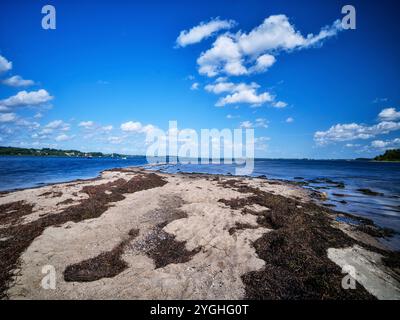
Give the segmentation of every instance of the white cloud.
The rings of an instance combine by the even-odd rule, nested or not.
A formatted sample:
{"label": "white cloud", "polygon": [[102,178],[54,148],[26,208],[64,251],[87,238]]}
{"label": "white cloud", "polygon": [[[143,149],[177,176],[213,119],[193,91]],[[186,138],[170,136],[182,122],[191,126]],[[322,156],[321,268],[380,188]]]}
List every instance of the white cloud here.
{"label": "white cloud", "polygon": [[49,122],[44,128],[45,132],[43,133],[50,133],[54,131],[55,130],[67,131],[70,130],[70,125],[62,120],[56,120]]}
{"label": "white cloud", "polygon": [[264,142],[269,141],[272,139],[269,137],[257,137],[259,138],[255,138],[254,140],[256,143],[259,142]]}
{"label": "white cloud", "polygon": [[270,93],[266,92],[258,94],[255,88],[245,88],[240,90],[221,98],[217,101],[216,106],[220,107],[229,104],[245,103],[250,104],[254,106],[258,106],[264,103],[273,101],[273,97]]}
{"label": "white cloud", "polygon": [[347,141],[361,139],[369,139],[381,134],[386,134],[393,131],[400,130],[400,123],[396,122],[383,121],[375,125],[369,126],[354,123],[346,124],[339,124],[332,126],[329,130],[325,131],[317,131],[314,135],[314,140],[319,144],[326,144],[332,142]]}
{"label": "white cloud", "polygon": [[341,30],[341,25],[340,21],[335,21],[332,26],[325,27],[316,35],[310,34],[305,37],[298,31],[296,31],[294,25],[290,24],[288,17],[284,15],[272,15],[264,20],[264,22],[247,34],[241,34],[238,38],[238,42],[242,50],[245,54],[252,55],[259,54],[274,50],[289,50],[297,48],[304,48],[315,44],[326,38],[336,35],[339,30]]}
{"label": "white cloud", "polygon": [[141,132],[147,134],[149,134],[156,129],[157,129],[157,127],[153,125],[149,124],[148,125],[142,126]]}
{"label": "white cloud", "polygon": [[232,92],[234,87],[235,87],[235,84],[231,82],[218,82],[220,83],[213,84],[209,84],[205,86],[205,90],[211,92],[216,93],[214,94],[219,94],[223,92]]}
{"label": "white cloud", "polygon": [[213,77],[221,73],[233,76],[243,75],[255,72],[264,72],[276,62],[275,56],[280,50],[288,51],[306,48],[322,43],[322,41],[337,34],[342,28],[339,19],[330,26],[323,27],[317,35],[310,34],[305,37],[290,23],[288,18],[284,15],[272,15],[264,20],[262,24],[247,33],[225,34],[221,35],[216,39],[211,48],[201,54],[197,61],[199,68],[199,73],[209,77]]}
{"label": "white cloud", "polygon": [[216,83],[221,82],[225,82],[229,79],[226,77],[218,77],[215,81]]}
{"label": "white cloud", "polygon": [[33,80],[26,80],[21,77],[22,76],[17,75],[15,76],[13,76],[2,81],[2,83],[9,86],[18,87],[30,86],[35,84]]}
{"label": "white cloud", "polygon": [[157,129],[157,127],[151,124],[145,125],[141,124],[143,123],[130,121],[129,122],[123,123],[120,127],[122,131],[136,133],[143,133],[147,134],[156,129]]}
{"label": "white cloud", "polygon": [[378,114],[379,119],[389,121],[393,121],[399,119],[400,119],[400,111],[398,111],[394,108],[385,108]]}
{"label": "white cloud", "polygon": [[15,95],[3,100],[0,100],[0,106],[7,108],[22,106],[31,106],[40,105],[48,102],[53,99],[45,89],[39,89],[41,90],[28,92],[24,90],[19,92]]}
{"label": "white cloud", "polygon": [[228,119],[233,119],[238,118],[241,116],[228,114],[226,117]]}
{"label": "white cloud", "polygon": [[73,137],[74,136],[69,136],[65,134],[60,134],[62,135],[59,135],[54,139],[58,142],[67,141],[72,139]]}
{"label": "white cloud", "polygon": [[286,120],[286,123],[290,123],[294,122],[294,118],[290,117],[289,116]]}
{"label": "white cloud", "polygon": [[272,105],[273,107],[278,108],[285,108],[288,104],[286,102],[280,101],[276,101],[278,102],[274,102]]}
{"label": "white cloud", "polygon": [[267,71],[276,61],[276,59],[273,55],[267,54],[263,54],[256,59],[256,62],[254,66],[249,69],[249,72],[259,72],[259,73]]}
{"label": "white cloud", "polygon": [[248,75],[265,72],[276,63],[276,55],[281,51],[289,51],[306,48],[322,43],[323,40],[336,35],[342,28],[339,20],[334,22],[331,26],[323,27],[317,35],[310,34],[303,36],[289,21],[285,15],[272,15],[264,20],[262,24],[256,27],[247,33],[240,31],[234,34],[226,32],[217,38],[209,49],[201,53],[197,60],[198,72],[209,77],[219,76],[215,82],[206,86],[205,90],[218,94],[228,91],[230,94],[217,100],[216,106],[239,103],[247,103],[257,107],[267,102],[276,108],[285,108],[288,104],[283,101],[275,101],[275,97],[268,92],[257,93],[258,85],[236,84],[227,81],[226,77],[220,75],[233,76]]}
{"label": "white cloud", "polygon": [[213,93],[218,94],[226,92],[234,93],[235,92],[239,92],[245,90],[257,89],[260,87],[257,83],[253,82],[249,84],[243,83],[233,84],[235,83],[229,82],[217,82],[214,84],[210,84],[205,86],[205,90]]}
{"label": "white cloud", "polygon": [[113,127],[112,125],[106,125],[108,126],[103,126],[101,129],[104,131],[112,131]]}
{"label": "white cloud", "polygon": [[253,128],[253,123],[249,121],[245,121],[240,123],[240,128],[249,129],[249,128]]}
{"label": "white cloud", "polygon": [[12,69],[12,62],[9,61],[4,57],[0,55],[0,73],[8,71]]}
{"label": "white cloud", "polygon": [[192,84],[191,89],[192,90],[198,90],[199,86],[199,84],[200,83],[196,82]]}
{"label": "white cloud", "polygon": [[18,118],[15,123],[18,126],[22,126],[28,129],[29,130],[35,130],[40,128],[40,124],[38,122],[32,121],[34,122],[25,119],[19,118]]}
{"label": "white cloud", "polygon": [[131,121],[121,124],[121,129],[122,131],[133,132],[140,132],[141,128],[142,128],[142,124],[140,122],[136,122]]}
{"label": "white cloud", "polygon": [[356,144],[348,143],[344,146],[348,148],[359,147],[360,145],[361,144]]}
{"label": "white cloud", "polygon": [[232,28],[235,24],[235,22],[231,20],[221,20],[218,18],[212,19],[208,22],[202,22],[198,25],[194,27],[189,30],[185,30],[181,31],[176,41],[177,46],[184,47],[188,45],[197,43],[211,36],[217,32],[221,30],[228,29]]}
{"label": "white cloud", "polygon": [[220,107],[228,104],[241,103],[245,103],[250,104],[254,106],[258,106],[264,103],[269,102],[274,106],[280,108],[285,107],[287,104],[281,101],[277,102],[273,102],[275,98],[273,95],[268,92],[265,92],[258,95],[257,90],[260,87],[257,83],[253,82],[249,84],[244,83],[240,83],[236,84],[231,82],[216,81],[215,83],[206,85],[205,88],[206,91],[211,92],[215,94],[219,94],[227,92],[231,94],[219,99],[215,105]]}
{"label": "white cloud", "polygon": [[268,128],[267,120],[263,118],[257,118],[255,121],[255,123],[253,123],[250,121],[244,121],[239,124],[240,128],[248,129],[251,128],[258,128],[256,127],[263,128]]}
{"label": "white cloud", "polygon": [[[381,111],[378,116],[381,121],[377,124],[370,126],[356,123],[344,124],[336,124],[326,131],[317,131],[314,135],[314,140],[321,145],[327,144],[331,142],[346,141],[361,139],[363,140],[373,138],[378,135],[387,134],[394,131],[400,130],[400,122],[391,121],[398,119],[400,115],[400,112],[397,112],[395,108],[386,108]],[[383,140],[376,140],[372,146],[378,147],[379,145],[383,146]]]}
{"label": "white cloud", "polygon": [[392,140],[382,141],[384,140],[375,140],[371,142],[371,147],[379,149],[388,148],[394,148],[400,146],[400,138],[396,138]]}
{"label": "white cloud", "polygon": [[383,148],[387,146],[388,144],[389,143],[381,140],[374,140],[376,141],[372,141],[371,146],[377,148]]}
{"label": "white cloud", "polygon": [[242,64],[242,54],[240,51],[239,47],[233,38],[228,35],[222,35],[217,38],[212,47],[212,48],[201,54],[197,61],[199,68],[199,73],[211,77],[215,76],[222,72],[224,72],[229,75],[242,75],[247,73],[247,69]]}
{"label": "white cloud", "polygon": [[83,121],[79,123],[78,126],[87,129],[93,128],[95,124],[93,121]]}
{"label": "white cloud", "polygon": [[17,118],[17,115],[14,113],[3,113],[5,114],[0,114],[0,123],[14,122]]}

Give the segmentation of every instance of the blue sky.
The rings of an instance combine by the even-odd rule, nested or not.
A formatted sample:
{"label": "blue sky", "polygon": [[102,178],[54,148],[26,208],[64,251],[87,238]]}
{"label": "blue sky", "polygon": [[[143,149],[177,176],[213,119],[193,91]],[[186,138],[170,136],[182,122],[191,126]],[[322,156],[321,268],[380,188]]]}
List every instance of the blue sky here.
{"label": "blue sky", "polygon": [[[141,154],[145,153],[145,133],[154,128],[168,129],[168,120],[177,120],[180,129],[225,128],[253,127],[256,135],[256,156],[276,158],[340,158],[371,157],[389,148],[400,147],[400,62],[399,25],[396,21],[399,5],[394,1],[352,1],[357,13],[357,30],[343,30],[334,22],[343,17],[341,9],[348,1],[86,1],[7,1],[0,3],[0,146],[75,148],[81,150]],[[56,7],[56,30],[44,30],[41,26],[41,7],[50,3]]]}

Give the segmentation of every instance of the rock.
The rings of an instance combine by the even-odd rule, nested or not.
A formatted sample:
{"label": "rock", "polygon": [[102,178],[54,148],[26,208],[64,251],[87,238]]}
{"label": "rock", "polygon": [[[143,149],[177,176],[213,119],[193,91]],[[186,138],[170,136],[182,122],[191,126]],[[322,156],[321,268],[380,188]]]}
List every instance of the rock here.
{"label": "rock", "polygon": [[385,194],[377,192],[376,192],[367,188],[360,188],[362,189],[358,189],[356,190],[366,195],[375,196],[382,196]]}

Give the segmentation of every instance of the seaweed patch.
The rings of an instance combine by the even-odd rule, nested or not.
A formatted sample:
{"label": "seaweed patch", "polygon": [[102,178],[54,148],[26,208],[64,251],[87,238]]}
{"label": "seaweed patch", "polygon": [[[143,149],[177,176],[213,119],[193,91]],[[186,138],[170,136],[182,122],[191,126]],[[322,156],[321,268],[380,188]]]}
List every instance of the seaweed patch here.
{"label": "seaweed patch", "polygon": [[0,299],[6,297],[6,291],[12,281],[13,271],[18,265],[20,256],[38,236],[40,236],[45,229],[52,226],[58,226],[70,221],[76,223],[88,219],[98,218],[109,208],[112,203],[125,199],[124,194],[132,193],[153,188],[160,187],[168,183],[157,174],[151,173],[149,174],[140,174],[128,180],[121,179],[103,184],[92,186],[86,186],[81,190],[89,196],[87,199],[83,199],[79,204],[68,207],[59,213],[42,217],[39,219],[26,224],[12,225],[9,227],[0,229],[0,237],[7,239],[0,242]]}
{"label": "seaweed patch", "polygon": [[274,230],[255,241],[254,246],[259,257],[265,261],[265,266],[263,270],[250,272],[243,275],[242,280],[245,285],[246,299],[375,299],[362,286],[358,286],[356,290],[344,290],[341,286],[341,280],[343,276],[339,267],[327,257],[327,249],[331,247],[346,247],[351,245],[355,242],[340,230],[332,227],[328,210],[311,203],[300,203],[296,200],[265,192],[253,187],[240,187],[233,181],[220,183],[221,186],[235,187],[240,192],[253,194],[246,198],[220,201],[236,209],[243,208],[254,203],[271,209],[259,212],[257,221],[260,225]]}
{"label": "seaweed patch", "polygon": [[110,251],[104,252],[93,258],[85,260],[76,264],[71,265],[66,268],[64,272],[64,280],[68,282],[86,282],[95,281],[104,278],[112,278],[124,271],[129,266],[121,257],[126,247],[139,233],[139,229],[131,229],[128,234],[128,238],[122,241]]}

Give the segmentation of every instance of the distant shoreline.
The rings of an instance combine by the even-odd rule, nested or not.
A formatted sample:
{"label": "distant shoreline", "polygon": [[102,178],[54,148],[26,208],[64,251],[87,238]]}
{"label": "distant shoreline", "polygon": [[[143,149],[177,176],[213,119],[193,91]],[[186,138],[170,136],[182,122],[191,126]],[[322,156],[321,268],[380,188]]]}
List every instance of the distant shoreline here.
{"label": "distant shoreline", "polygon": [[[31,148],[26,148],[10,147],[0,146],[0,157],[5,156],[14,156],[19,157],[28,156],[37,157],[59,157],[82,158],[123,158],[146,157],[146,155],[128,155],[116,153],[105,154],[101,152],[86,152],[75,150],[69,150],[46,148],[39,149]],[[376,162],[400,162],[400,160],[383,160],[388,154],[392,154],[398,152],[398,150],[387,150],[384,155],[373,158],[338,159],[320,159],[298,158],[254,158],[254,160],[285,160],[287,161],[292,160],[315,161],[353,161]],[[167,158],[176,156],[167,155]],[[379,158],[384,158],[381,160],[377,159]],[[199,161],[202,158],[198,158]]]}
{"label": "distant shoreline", "polygon": [[[388,162],[395,163],[400,162],[400,160],[385,160],[363,159],[325,159],[291,158],[254,158],[254,160],[259,160],[257,161],[264,160],[277,161],[281,160],[286,161],[344,161],[365,162]],[[9,155],[5,154],[0,154],[0,158],[3,157],[26,157],[49,158],[53,157],[58,158],[89,158],[86,156],[79,156],[57,155],[34,155],[22,154],[18,155],[12,154]],[[102,156],[92,156],[91,158],[95,159],[108,158],[131,158],[146,157],[146,155],[130,155],[116,156],[112,157],[111,155],[106,155]],[[223,158],[219,159],[223,161]],[[172,156],[166,156],[169,157],[174,157]],[[170,163],[173,164],[175,163]]]}

